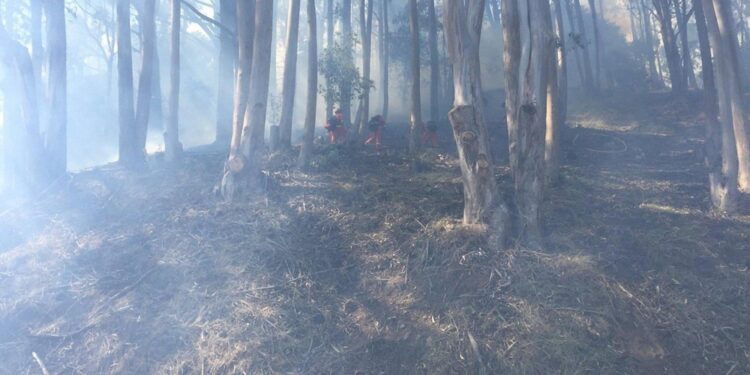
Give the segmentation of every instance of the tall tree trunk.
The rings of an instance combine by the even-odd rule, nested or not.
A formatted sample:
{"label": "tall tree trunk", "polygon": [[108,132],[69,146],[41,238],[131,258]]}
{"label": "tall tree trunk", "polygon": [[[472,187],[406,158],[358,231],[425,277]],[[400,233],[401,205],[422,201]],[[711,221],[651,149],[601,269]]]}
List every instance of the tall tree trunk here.
{"label": "tall tree trunk", "polygon": [[389,101],[389,48],[390,42],[389,25],[388,2],[391,0],[382,0],[382,13],[380,19],[380,63],[380,73],[381,83],[380,88],[382,95],[382,105],[381,114],[387,121]]}
{"label": "tall tree trunk", "polygon": [[139,16],[142,35],[142,46],[141,51],[142,57],[141,70],[139,80],[137,103],[135,119],[138,152],[144,157],[151,108],[155,55],[156,50],[155,41],[156,37],[155,26],[155,0],[144,0],[143,12]]}
{"label": "tall tree trunk", "polygon": [[273,17],[274,7],[273,3],[265,0],[256,0],[255,11],[255,28],[253,48],[253,61],[250,78],[250,87],[242,132],[240,147],[242,157],[234,173],[243,175],[247,179],[246,183],[253,187],[257,187],[260,180],[262,155],[264,151],[265,123],[269,90],[273,33]]}
{"label": "tall tree trunk", "polygon": [[660,25],[661,35],[667,61],[667,66],[669,73],[669,77],[672,87],[672,93],[676,95],[683,95],[686,91],[686,83],[683,79],[682,67],[682,63],[672,22],[672,2],[669,0],[653,0],[656,12]]}
{"label": "tall tree trunk", "polygon": [[233,80],[238,48],[235,35],[232,35],[230,32],[236,33],[237,28],[236,5],[237,0],[220,0],[220,7],[219,11],[220,21],[226,28],[221,28],[219,38],[220,47],[219,56],[218,87],[217,98],[216,130],[215,143],[217,146],[228,147],[231,141],[233,102]]}
{"label": "tall tree trunk", "polygon": [[440,109],[439,86],[440,72],[437,33],[437,20],[435,6],[435,0],[427,0],[430,24],[429,29],[430,70],[431,74],[430,79],[430,120],[437,121],[440,119]]}
{"label": "tall tree trunk", "polygon": [[[585,88],[586,81],[585,78],[585,74],[582,61],[583,59],[581,50],[581,46],[577,45],[575,39],[574,42],[576,45],[571,48],[575,52],[575,56],[576,66],[578,74],[580,85]],[[565,3],[566,14],[569,22],[568,23],[570,27],[570,35],[583,35],[576,28],[576,19],[573,12],[571,4],[571,0],[561,0]]]}
{"label": "tall tree trunk", "polygon": [[[739,50],[731,6],[727,0],[713,0],[714,17],[705,12],[709,27],[709,33],[714,34],[718,33],[721,43],[719,47],[723,52],[720,56],[718,52],[714,54],[717,61],[717,86],[720,92],[719,96],[720,108],[722,99],[721,94],[722,80],[718,78],[722,71],[726,76],[723,82],[726,86],[726,98],[730,111],[725,115],[721,113],[722,121],[731,121],[734,131],[738,161],[738,183],[741,191],[750,193],[750,139],[748,139],[747,120],[743,99],[744,90],[742,86],[742,71],[739,61]],[[712,19],[716,19],[716,28],[712,26]]]}
{"label": "tall tree trunk", "polygon": [[546,125],[547,103],[546,98],[550,54],[553,49],[551,18],[548,2],[535,0],[518,0],[517,8],[508,10],[508,15],[504,17],[504,21],[516,16],[520,21],[504,25],[506,42],[513,38],[517,40],[506,56],[506,85],[518,84],[516,89],[509,88],[506,103],[508,116],[513,116],[513,130],[509,121],[511,162],[511,167],[514,180],[516,205],[518,212],[521,241],[530,246],[541,246],[541,208],[544,178],[544,162],[545,144],[544,137]]}
{"label": "tall tree trunk", "polygon": [[30,4],[31,12],[31,31],[32,53],[32,60],[34,71],[34,77],[37,84],[37,99],[42,97],[41,93],[42,71],[45,53],[42,38],[43,0],[31,0]]}
{"label": "tall tree trunk", "polygon": [[644,37],[646,44],[646,56],[648,64],[649,74],[650,80],[660,88],[663,84],[661,80],[661,76],[657,70],[656,55],[654,51],[653,31],[652,27],[650,10],[646,5],[646,0],[639,0],[642,17]]}
{"label": "tall tree trunk", "polygon": [[416,0],[409,0],[409,21],[411,40],[411,112],[410,119],[411,121],[409,143],[409,152],[414,159],[419,147],[418,139],[420,130],[422,123],[421,110],[420,69],[420,49],[419,30],[418,9]]}
{"label": "tall tree trunk", "polygon": [[584,75],[584,87],[588,93],[592,93],[595,88],[593,75],[591,65],[591,60],[589,52],[588,40],[582,9],[580,4],[580,0],[573,0],[578,25],[578,29],[582,43],[582,52]]}
{"label": "tall tree trunk", "polygon": [[117,0],[117,44],[118,66],[118,100],[119,122],[119,161],[127,166],[134,166],[140,162],[142,152],[138,150],[137,135],[135,124],[135,115],[133,81],[132,49],[131,38],[130,13],[130,0]]}
{"label": "tall tree trunk", "polygon": [[181,22],[181,4],[180,0],[172,0],[171,15],[171,22],[170,77],[169,110],[169,116],[166,131],[164,136],[165,140],[165,154],[167,161],[172,162],[177,161],[182,152],[182,146],[179,141],[179,117],[180,71],[180,44]]}
{"label": "tall tree trunk", "polygon": [[565,35],[560,0],[555,0],[555,31],[558,45],[550,60],[550,73],[547,91],[547,123],[545,135],[545,184],[550,185],[555,183],[559,180],[560,150],[560,132],[564,126],[567,113],[567,68],[565,44],[564,39]]}
{"label": "tall tree trunk", "polygon": [[[6,189],[12,192],[16,191],[27,192],[29,188],[38,190],[52,176],[47,169],[51,167],[40,132],[40,121],[33,64],[27,49],[11,37],[0,22],[0,63],[5,63],[11,72],[6,79],[4,110],[4,120],[13,120],[5,122],[3,151],[5,151],[6,173]],[[10,125],[18,123],[20,127]]]}
{"label": "tall tree trunk", "polygon": [[697,88],[695,73],[693,67],[691,54],[688,37],[688,23],[691,16],[688,12],[687,6],[688,0],[680,0],[679,4],[675,4],[677,21],[679,27],[680,37],[680,42],[682,62],[682,80],[690,87]]}
{"label": "tall tree trunk", "polygon": [[45,144],[49,159],[49,172],[55,177],[65,173],[67,164],[67,46],[65,16],[65,9],[63,1],[45,1],[45,10],[47,21],[48,70],[49,119],[45,131]]}
{"label": "tall tree trunk", "polygon": [[601,87],[601,72],[602,68],[601,64],[602,46],[601,39],[599,31],[599,19],[597,15],[596,0],[589,0],[589,6],[592,18],[592,23],[594,43],[595,65],[594,88],[598,91]]}
{"label": "tall tree trunk", "polygon": [[717,100],[717,91],[708,32],[703,6],[701,0],[693,0],[701,54],[704,103],[707,121],[706,125],[705,164],[708,170],[710,194],[712,209],[719,212],[734,212],[737,208],[738,191],[736,181],[737,176],[736,156],[733,142],[724,142],[724,139],[730,140],[734,134],[723,135],[725,131],[733,132],[730,126],[724,125],[719,122],[719,112]]}
{"label": "tall tree trunk", "polygon": [[[503,245],[508,225],[508,214],[496,184],[488,131],[483,115],[483,108],[479,52],[484,5],[484,0],[465,2],[458,0],[446,0],[443,7],[445,35],[448,54],[451,60],[454,72],[454,104],[449,116],[458,153],[462,176],[464,200],[463,225],[484,225],[492,235],[494,244],[498,246]],[[511,6],[506,3],[503,7],[503,24],[506,25],[506,13]]]}
{"label": "tall tree trunk", "polygon": [[[331,49],[334,45],[334,32],[335,28],[334,7],[334,0],[326,0],[326,48]],[[332,88],[327,85],[326,92],[325,103],[326,101],[326,109],[325,116],[332,116],[333,114],[334,103],[332,94]]]}
{"label": "tall tree trunk", "polygon": [[[342,32],[344,50],[352,54],[353,48],[352,21],[351,20],[352,0],[343,0],[341,12]],[[352,88],[350,84],[344,84],[341,90],[341,110],[343,111],[344,119],[344,123],[346,127],[351,127],[351,104]],[[349,61],[353,61],[353,59],[346,58]]]}
{"label": "tall tree trunk", "polygon": [[303,169],[307,168],[309,164],[310,155],[314,146],[315,122],[316,119],[318,79],[318,56],[316,15],[315,0],[307,0],[307,13],[309,28],[308,66],[307,98],[304,129],[305,128],[304,139],[299,156],[298,163],[299,167]]}
{"label": "tall tree trunk", "polygon": [[284,64],[284,71],[282,95],[283,95],[280,122],[280,147],[291,148],[292,126],[296,85],[297,55],[299,32],[300,4],[300,0],[290,0],[289,13],[287,23],[288,30],[286,46],[286,52]]}
{"label": "tall tree trunk", "polygon": [[361,121],[359,124],[359,135],[363,137],[367,130],[367,124],[370,113],[370,90],[371,68],[372,34],[372,22],[374,10],[374,0],[367,0],[362,2],[366,4],[366,21],[363,36],[363,79],[365,86],[362,96],[362,108]]}

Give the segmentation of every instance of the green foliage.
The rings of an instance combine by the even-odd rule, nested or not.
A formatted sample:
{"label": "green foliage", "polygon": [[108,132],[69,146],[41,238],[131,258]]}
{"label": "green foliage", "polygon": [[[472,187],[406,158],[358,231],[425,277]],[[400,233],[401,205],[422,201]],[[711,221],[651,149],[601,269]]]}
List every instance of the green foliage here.
{"label": "green foliage", "polygon": [[320,93],[333,102],[340,105],[344,99],[345,88],[350,87],[350,99],[357,97],[361,97],[365,89],[374,87],[372,80],[365,81],[362,77],[356,65],[353,57],[352,48],[345,48],[341,43],[336,43],[331,47],[325,49],[319,62],[319,68],[321,73],[325,78],[326,83],[319,88]]}

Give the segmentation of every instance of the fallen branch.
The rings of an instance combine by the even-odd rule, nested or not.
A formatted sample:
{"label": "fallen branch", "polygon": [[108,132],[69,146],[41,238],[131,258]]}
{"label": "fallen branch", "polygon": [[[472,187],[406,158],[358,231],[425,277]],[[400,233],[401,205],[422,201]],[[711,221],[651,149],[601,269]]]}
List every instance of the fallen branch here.
{"label": "fallen branch", "polygon": [[39,356],[34,352],[32,352],[32,355],[35,360],[40,368],[43,374],[44,375],[50,375],[50,374],[45,365]]}

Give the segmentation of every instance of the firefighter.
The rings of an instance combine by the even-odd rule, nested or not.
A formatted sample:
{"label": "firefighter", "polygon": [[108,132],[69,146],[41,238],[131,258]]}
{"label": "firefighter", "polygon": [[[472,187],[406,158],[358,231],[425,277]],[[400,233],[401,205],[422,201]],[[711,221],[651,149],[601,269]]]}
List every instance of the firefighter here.
{"label": "firefighter", "polygon": [[429,145],[434,148],[437,148],[438,144],[437,124],[435,121],[429,120],[426,125],[422,122],[422,144],[426,146]]}
{"label": "firefighter", "polygon": [[385,121],[382,115],[376,115],[369,120],[368,124],[369,136],[365,143],[366,144],[370,144],[375,143],[376,148],[380,148],[382,141],[382,133],[385,126]]}
{"label": "firefighter", "polygon": [[341,137],[342,138],[346,135],[347,131],[344,125],[343,120],[343,111],[340,109],[335,109],[334,116],[328,119],[325,129],[328,131],[330,143],[335,145]]}

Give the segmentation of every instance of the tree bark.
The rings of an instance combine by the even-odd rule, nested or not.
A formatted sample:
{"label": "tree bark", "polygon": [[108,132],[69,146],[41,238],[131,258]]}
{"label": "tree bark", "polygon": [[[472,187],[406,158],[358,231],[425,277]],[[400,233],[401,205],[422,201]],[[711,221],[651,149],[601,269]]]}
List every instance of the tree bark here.
{"label": "tree bark", "polygon": [[165,140],[165,154],[167,162],[175,162],[180,158],[182,151],[182,146],[179,141],[179,120],[180,74],[180,44],[181,22],[181,5],[180,0],[172,0],[171,17],[171,26],[170,75],[169,116],[166,131],[164,136]]}
{"label": "tree bark", "polygon": [[[335,27],[334,8],[334,4],[333,0],[326,0],[326,42],[326,48],[331,49],[334,45],[334,31]],[[325,113],[327,117],[333,115],[334,104],[332,94],[331,96],[332,88],[328,85],[326,91],[327,93],[325,98],[326,104],[326,109]]]}
{"label": "tree bark", "polygon": [[[354,48],[353,43],[351,13],[352,7],[351,0],[343,0],[341,12],[342,32],[344,50],[351,54]],[[351,106],[352,86],[345,83],[341,89],[341,109],[343,112],[344,119],[343,120],[346,127],[351,127]]]}
{"label": "tree bark", "polygon": [[381,113],[386,122],[388,117],[389,97],[389,26],[388,3],[391,0],[382,0],[382,13],[380,19],[380,63],[380,73],[381,83],[380,88],[382,95],[382,106]]}
{"label": "tree bark", "polygon": [[437,37],[437,20],[435,6],[435,0],[427,0],[430,23],[429,28],[430,71],[431,72],[430,81],[430,120],[437,122],[440,118],[439,82],[440,78],[440,72]]}
{"label": "tree bark", "polygon": [[680,0],[679,4],[675,4],[677,20],[680,34],[680,40],[682,63],[682,70],[683,74],[682,79],[687,85],[689,87],[697,88],[695,73],[694,71],[688,37],[688,23],[691,15],[688,11],[687,6],[688,0]]}
{"label": "tree bark", "polygon": [[[489,136],[483,114],[481,79],[479,53],[483,13],[485,8],[484,0],[465,2],[458,0],[445,0],[444,5],[444,24],[447,49],[453,68],[454,104],[449,116],[457,148],[463,183],[464,201],[463,224],[484,226],[489,230],[495,246],[503,246],[508,225],[508,216],[506,208],[499,193],[494,174],[493,160],[489,143]],[[503,24],[506,25],[506,13],[510,7],[506,4],[503,8]]]}
{"label": "tree bark", "polygon": [[595,88],[588,45],[588,41],[580,0],[574,0],[574,5],[580,36],[582,43],[582,52],[584,75],[584,87],[588,93],[592,93]]}
{"label": "tree bark", "polygon": [[732,134],[723,135],[725,130],[734,132],[729,126],[723,126],[719,121],[719,112],[717,100],[717,90],[706,20],[701,0],[693,0],[701,54],[704,103],[706,116],[706,136],[704,161],[708,171],[710,194],[712,209],[721,213],[734,212],[737,208],[738,190],[735,182],[737,173],[736,166],[732,161],[736,157],[733,144],[724,142],[724,138],[731,139]]}
{"label": "tree bark", "polygon": [[363,36],[363,81],[365,85],[362,97],[362,106],[361,121],[359,124],[359,133],[362,138],[367,133],[367,125],[370,114],[370,91],[372,43],[372,22],[374,10],[374,0],[367,0],[362,2],[366,4],[366,19]]}
{"label": "tree bark", "polygon": [[[750,193],[750,142],[747,129],[747,115],[744,108],[743,96],[744,92],[741,66],[739,62],[739,50],[731,6],[727,0],[713,0],[713,6],[715,17],[711,17],[706,11],[710,34],[713,28],[712,19],[716,19],[716,27],[713,33],[718,33],[721,43],[722,55],[715,54],[715,58],[723,64],[721,68],[726,75],[725,79],[727,100],[730,111],[724,119],[731,121],[734,131],[738,162],[738,179],[739,189],[746,193]],[[720,107],[721,109],[721,95],[719,95]],[[717,71],[717,82],[719,82],[719,75]],[[721,83],[716,86],[721,87]]]}
{"label": "tree bark", "polygon": [[233,101],[232,92],[235,64],[237,61],[237,38],[229,32],[236,33],[237,27],[236,0],[220,0],[220,23],[229,29],[221,28],[219,38],[220,42],[217,102],[216,129],[215,143],[217,146],[228,147],[231,141],[232,125]]}
{"label": "tree bark", "polygon": [[661,76],[657,70],[656,57],[654,50],[653,33],[650,10],[646,7],[646,0],[640,0],[640,7],[642,14],[642,20],[644,29],[643,31],[646,44],[646,50],[649,73],[650,80],[660,88],[663,84],[661,80]]}
{"label": "tree bark", "polygon": [[602,46],[601,39],[599,31],[599,19],[597,15],[596,0],[589,0],[589,6],[592,18],[592,23],[594,42],[595,51],[594,52],[595,69],[594,84],[594,88],[598,91],[601,87],[601,71],[602,69],[601,64]]}
{"label": "tree bark", "polygon": [[145,149],[151,108],[155,55],[156,50],[155,41],[156,37],[155,26],[155,0],[145,0],[143,5],[142,12],[139,16],[139,21],[141,24],[142,39],[141,54],[142,59],[138,90],[137,105],[135,115],[135,122],[138,152],[141,154],[140,158],[145,162]]}
{"label": "tree bark", "polygon": [[[508,95],[506,102],[508,116],[514,116],[512,132],[509,123],[511,159],[511,168],[514,179],[516,206],[518,210],[520,237],[522,243],[535,247],[541,246],[541,208],[544,178],[545,131],[546,125],[547,103],[546,99],[550,56],[553,46],[550,9],[547,0],[518,0],[517,7],[508,10],[508,15],[504,16],[504,20],[516,17],[521,21],[504,25],[506,42],[514,37],[517,41],[506,57],[511,63],[506,65],[506,85],[518,84],[516,89],[507,89]],[[504,7],[509,7],[510,1]]]}
{"label": "tree bark", "polygon": [[683,95],[686,91],[686,83],[683,79],[682,64],[675,33],[672,23],[672,2],[669,0],[653,0],[658,20],[659,20],[662,39],[664,47],[672,93],[676,95]]}
{"label": "tree bark", "polygon": [[142,159],[137,143],[137,134],[135,126],[135,115],[133,81],[132,49],[131,38],[130,13],[130,0],[117,0],[117,45],[118,67],[118,94],[119,130],[119,161],[126,166],[132,167],[139,163]]}
{"label": "tree bark", "polygon": [[420,69],[420,51],[419,30],[418,9],[416,0],[409,0],[409,21],[411,40],[411,112],[410,117],[411,123],[409,141],[409,153],[414,159],[419,148],[418,133],[422,124],[421,110]]}
{"label": "tree bark", "polygon": [[306,169],[309,165],[309,161],[314,145],[315,124],[317,104],[318,66],[318,60],[317,31],[316,17],[315,0],[307,0],[307,13],[309,29],[308,64],[307,101],[306,106],[304,130],[305,128],[304,139],[299,156],[298,164],[301,169]]}
{"label": "tree bark", "polygon": [[547,125],[545,135],[545,185],[552,185],[559,180],[560,157],[560,131],[564,126],[567,113],[567,71],[566,52],[564,39],[565,35],[562,17],[561,0],[555,0],[555,30],[557,41],[557,46],[550,59],[550,73],[547,91]]}
{"label": "tree bark", "polygon": [[64,2],[60,1],[44,1],[47,23],[48,69],[48,86],[47,90],[49,103],[49,116],[47,125],[44,132],[46,149],[49,159],[49,171],[54,178],[65,173],[67,164],[67,46]]}
{"label": "tree bark", "polygon": [[[579,81],[581,86],[585,88],[585,76],[582,59],[583,60],[581,49],[577,44],[571,48],[575,53],[575,58]],[[569,22],[568,23],[570,27],[570,35],[582,35],[576,28],[576,19],[573,12],[571,5],[571,0],[561,0],[565,3],[566,14]]]}
{"label": "tree bark", "polygon": [[285,60],[284,64],[283,93],[280,122],[280,146],[286,148],[291,148],[292,126],[296,85],[297,55],[299,32],[300,4],[300,0],[290,0],[289,13],[287,22],[288,32],[287,36]]}

